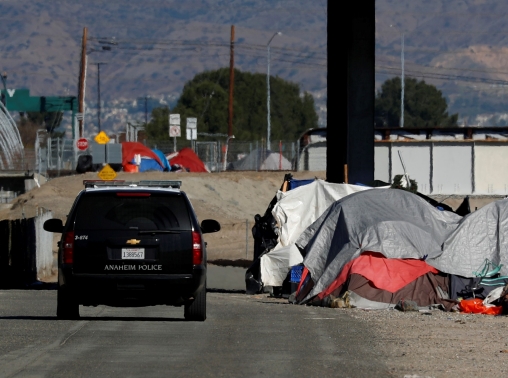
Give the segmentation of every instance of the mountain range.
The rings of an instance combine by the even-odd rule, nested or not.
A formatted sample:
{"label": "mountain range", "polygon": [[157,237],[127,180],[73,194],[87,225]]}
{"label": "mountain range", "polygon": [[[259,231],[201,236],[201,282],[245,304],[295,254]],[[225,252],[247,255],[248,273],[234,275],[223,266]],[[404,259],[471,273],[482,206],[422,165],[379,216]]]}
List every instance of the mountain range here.
{"label": "mountain range", "polygon": [[229,66],[232,29],[234,25],[234,65],[238,70],[267,73],[267,43],[275,33],[282,32],[270,42],[270,73],[299,84],[302,91],[308,91],[314,95],[322,124],[326,124],[326,25],[327,9],[325,0],[309,1],[198,0],[176,1],[89,0],[78,2],[67,0],[37,1],[1,0],[0,5],[0,28],[4,36],[0,45],[0,70],[7,72],[7,88],[29,88],[32,96],[77,95],[83,30],[87,28],[86,130],[95,133],[99,74],[102,122],[108,130],[122,130],[127,122],[144,121],[145,103],[148,114],[153,107],[162,104],[175,105],[185,83],[201,72]]}
{"label": "mountain range", "polygon": [[[0,71],[7,73],[7,88],[27,88],[36,96],[77,96],[83,30],[87,29],[86,133],[96,133],[97,121],[99,66],[102,125],[112,132],[123,131],[127,122],[144,122],[145,112],[160,104],[175,105],[185,83],[201,72],[229,66],[232,26],[234,25],[234,66],[239,70],[267,74],[267,43],[275,35],[270,44],[270,73],[295,83],[314,96],[321,126],[326,126],[328,84],[334,91],[340,89],[327,82],[327,41],[330,41],[330,54],[345,54],[338,33],[343,32],[338,24],[333,35],[327,35],[327,0],[146,0],[142,2],[130,0],[87,0],[79,2],[68,0],[0,0],[0,27],[3,37],[0,43]],[[505,125],[508,121],[505,100],[508,81],[508,71],[505,67],[508,59],[508,2],[497,0],[376,0],[376,89],[384,80],[402,73],[401,54],[403,50],[405,75],[436,85],[447,99],[450,113],[459,113],[459,123],[465,125]],[[347,7],[333,6],[331,10],[347,12]]]}
{"label": "mountain range", "polygon": [[459,125],[482,126],[508,126],[508,113],[506,105],[508,78],[508,17],[508,2],[496,0],[430,0],[422,1],[400,0],[376,0],[376,83],[378,88],[383,81],[394,76],[400,76],[402,71],[401,54],[403,50],[405,76],[413,77],[436,86],[448,100],[449,113],[459,113]]}

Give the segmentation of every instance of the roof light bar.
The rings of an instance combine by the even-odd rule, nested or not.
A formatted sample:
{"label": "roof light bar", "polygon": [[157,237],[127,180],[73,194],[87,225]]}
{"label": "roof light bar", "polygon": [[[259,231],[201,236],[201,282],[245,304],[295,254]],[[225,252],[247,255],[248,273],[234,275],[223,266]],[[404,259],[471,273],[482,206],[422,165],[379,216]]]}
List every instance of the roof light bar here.
{"label": "roof light bar", "polygon": [[170,188],[174,188],[178,189],[181,187],[182,181],[170,180],[146,180],[136,181],[114,180],[84,180],[83,185],[87,188],[110,187],[149,187]]}

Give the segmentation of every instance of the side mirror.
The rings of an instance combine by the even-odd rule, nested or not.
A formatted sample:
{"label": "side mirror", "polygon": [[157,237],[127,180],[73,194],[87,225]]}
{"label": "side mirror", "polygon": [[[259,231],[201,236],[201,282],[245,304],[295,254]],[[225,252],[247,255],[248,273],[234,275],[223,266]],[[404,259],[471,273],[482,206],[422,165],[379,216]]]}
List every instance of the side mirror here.
{"label": "side mirror", "polygon": [[48,220],[44,222],[43,227],[45,231],[51,232],[62,233],[64,228],[62,220],[60,219],[53,218]]}
{"label": "side mirror", "polygon": [[220,224],[216,220],[210,219],[206,219],[201,222],[201,229],[202,233],[211,233],[219,231],[221,228]]}

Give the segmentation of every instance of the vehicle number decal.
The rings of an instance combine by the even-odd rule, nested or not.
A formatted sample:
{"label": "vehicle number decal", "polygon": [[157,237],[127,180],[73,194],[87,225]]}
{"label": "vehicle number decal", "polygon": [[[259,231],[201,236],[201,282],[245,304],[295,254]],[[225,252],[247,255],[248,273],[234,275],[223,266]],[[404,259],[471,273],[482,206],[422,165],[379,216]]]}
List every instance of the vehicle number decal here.
{"label": "vehicle number decal", "polygon": [[88,235],[75,235],[75,240],[88,240]]}
{"label": "vehicle number decal", "polygon": [[145,252],[144,248],[122,248],[122,253],[121,258],[124,259],[144,259],[145,257]]}

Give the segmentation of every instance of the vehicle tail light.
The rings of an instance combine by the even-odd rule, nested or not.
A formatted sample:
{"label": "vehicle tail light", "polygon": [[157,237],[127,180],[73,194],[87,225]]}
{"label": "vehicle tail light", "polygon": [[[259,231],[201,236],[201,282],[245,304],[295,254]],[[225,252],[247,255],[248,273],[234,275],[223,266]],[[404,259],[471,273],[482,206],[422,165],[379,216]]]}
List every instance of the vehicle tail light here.
{"label": "vehicle tail light", "polygon": [[151,195],[151,193],[139,192],[117,192],[116,195],[118,197],[150,197]]}
{"label": "vehicle tail light", "polygon": [[203,263],[203,259],[202,240],[201,235],[199,232],[193,231],[192,234],[192,239],[193,247],[192,245],[193,259],[193,265],[199,265]]}
{"label": "vehicle tail light", "polygon": [[71,264],[73,263],[74,241],[74,231],[70,231],[64,234],[63,247],[63,263],[66,264]]}

